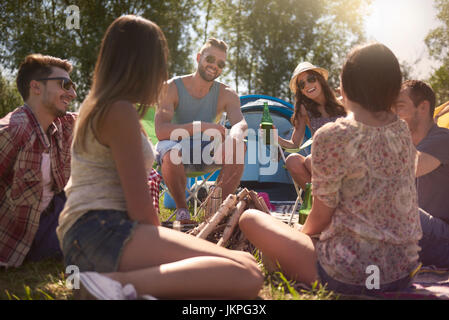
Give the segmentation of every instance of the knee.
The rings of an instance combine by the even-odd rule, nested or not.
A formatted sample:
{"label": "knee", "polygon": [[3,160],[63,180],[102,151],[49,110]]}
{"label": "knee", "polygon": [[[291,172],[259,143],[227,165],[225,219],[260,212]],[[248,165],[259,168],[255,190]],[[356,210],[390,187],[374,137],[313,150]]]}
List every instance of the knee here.
{"label": "knee", "polygon": [[173,149],[168,152],[162,157],[162,163],[161,167],[164,168],[170,168],[183,166],[182,161],[182,156],[180,151]]}
{"label": "knee", "polygon": [[255,209],[249,209],[244,211],[241,215],[239,219],[239,226],[244,233],[253,226],[254,226],[257,220],[257,218],[260,214],[261,213],[259,210]]}
{"label": "knee", "polygon": [[244,298],[251,299],[257,296],[263,285],[264,281],[264,276],[260,269],[254,256],[247,252],[241,251],[237,251],[241,256],[240,262],[241,280],[239,281],[241,284],[245,283],[246,293]]}
{"label": "knee", "polygon": [[301,171],[301,170],[304,165],[304,158],[301,156],[297,154],[292,154],[288,156],[286,160],[286,166],[289,171],[293,171],[296,172]]}

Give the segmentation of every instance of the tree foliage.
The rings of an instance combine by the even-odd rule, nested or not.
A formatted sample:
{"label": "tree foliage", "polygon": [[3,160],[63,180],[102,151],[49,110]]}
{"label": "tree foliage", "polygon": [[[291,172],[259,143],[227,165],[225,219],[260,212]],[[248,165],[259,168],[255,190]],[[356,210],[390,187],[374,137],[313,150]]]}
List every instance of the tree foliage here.
{"label": "tree foliage", "polygon": [[71,0],[4,0],[0,12],[0,62],[10,70],[15,70],[26,55],[37,52],[56,56],[70,60],[74,66],[72,77],[78,86],[78,102],[82,101],[89,88],[101,40],[108,25],[117,17],[124,14],[137,14],[154,21],[162,28],[168,41],[170,53],[170,76],[191,73],[194,68],[192,54],[211,35],[225,40],[229,44],[228,65],[224,72],[224,79],[241,94],[250,93],[266,94],[289,100],[291,95],[288,85],[292,72],[300,61],[309,61],[330,71],[330,84],[337,86],[341,65],[350,47],[363,39],[362,20],[366,9],[371,0],[170,0],[131,0],[127,1],[113,0],[81,0],[73,3],[79,7],[80,29],[67,29],[68,7],[73,4]]}
{"label": "tree foliage", "polygon": [[449,100],[449,45],[448,47],[449,39],[449,2],[446,0],[435,0],[436,7],[438,11],[437,17],[443,24],[430,32],[427,36],[425,41],[431,56],[442,62],[441,67],[434,72],[429,81],[436,94],[438,103],[442,103]]}
{"label": "tree foliage", "polygon": [[338,82],[338,76],[341,64],[349,48],[355,43],[359,42],[363,39],[362,16],[370,1],[356,0],[337,0],[333,1],[325,0],[217,0],[213,9],[217,22],[214,32],[230,44],[230,69],[235,81],[235,86],[240,85],[244,87],[244,93],[262,93],[286,99],[290,98],[289,81],[292,73],[297,64],[302,61],[308,61],[329,70],[331,75],[330,82],[335,86]]}
{"label": "tree foliage", "polygon": [[79,8],[79,28],[67,29],[66,22],[70,12],[66,9],[74,3],[69,0],[18,0],[5,0],[1,3],[3,7],[0,13],[0,31],[2,35],[0,42],[0,60],[3,65],[11,70],[16,70],[26,55],[37,52],[67,59],[74,63],[73,79],[78,85],[78,100],[82,101],[90,86],[92,74],[103,35],[111,22],[118,17],[125,14],[138,14],[153,21],[159,25],[167,38],[169,49],[171,54],[169,70],[170,74],[179,74],[192,69],[192,63],[189,58],[192,44],[189,33],[189,27],[195,23],[198,11],[196,2],[187,0],[154,0],[150,1],[140,0],[121,1],[117,0],[83,0],[75,3]]}
{"label": "tree foliage", "polygon": [[23,101],[14,83],[9,82],[0,72],[0,118],[4,117],[7,114],[11,111],[23,104]]}

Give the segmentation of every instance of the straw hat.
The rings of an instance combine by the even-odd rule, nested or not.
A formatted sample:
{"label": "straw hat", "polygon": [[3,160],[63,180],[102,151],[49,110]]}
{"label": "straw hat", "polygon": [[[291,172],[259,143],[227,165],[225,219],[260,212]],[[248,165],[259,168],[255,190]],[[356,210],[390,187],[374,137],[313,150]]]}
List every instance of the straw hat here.
{"label": "straw hat", "polygon": [[328,76],[328,71],[322,68],[314,66],[314,65],[308,62],[303,62],[298,64],[294,71],[293,75],[290,81],[290,88],[293,93],[296,93],[296,78],[302,73],[311,70],[315,71],[321,74],[327,82]]}

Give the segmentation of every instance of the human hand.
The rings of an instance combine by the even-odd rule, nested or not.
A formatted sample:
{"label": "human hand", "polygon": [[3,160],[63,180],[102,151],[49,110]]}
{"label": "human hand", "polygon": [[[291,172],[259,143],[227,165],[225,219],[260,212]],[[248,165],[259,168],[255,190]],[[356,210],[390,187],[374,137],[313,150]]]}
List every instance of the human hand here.
{"label": "human hand", "polygon": [[202,132],[206,134],[208,136],[213,137],[214,140],[219,138],[220,137],[221,138],[220,143],[225,140],[226,134],[226,128],[222,125],[214,123],[203,122],[201,123],[202,127]]}

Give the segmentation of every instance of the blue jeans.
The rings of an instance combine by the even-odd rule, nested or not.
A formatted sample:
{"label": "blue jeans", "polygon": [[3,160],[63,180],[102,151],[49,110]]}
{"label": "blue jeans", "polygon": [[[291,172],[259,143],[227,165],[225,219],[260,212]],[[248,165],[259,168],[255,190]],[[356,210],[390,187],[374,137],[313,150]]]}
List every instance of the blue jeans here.
{"label": "blue jeans", "polygon": [[380,284],[379,289],[368,289],[366,286],[351,284],[344,283],[334,279],[326,273],[326,272],[322,267],[318,261],[317,264],[317,270],[320,281],[323,285],[327,283],[327,289],[341,294],[355,295],[359,295],[374,296],[382,292],[394,292],[403,290],[407,288],[411,285],[413,279],[411,276],[407,276],[398,280],[385,284]]}
{"label": "blue jeans", "polygon": [[51,258],[62,259],[62,253],[56,233],[56,229],[58,225],[58,221],[60,213],[64,207],[66,199],[64,192],[62,192],[54,196],[48,207],[41,214],[39,222],[39,226],[29,251],[24,261],[36,262],[44,259]]}
{"label": "blue jeans", "polygon": [[91,210],[80,217],[70,229],[66,233],[63,240],[63,245],[64,261],[66,266],[73,265],[77,266],[81,272],[89,271],[104,272],[114,272],[118,270],[119,264],[123,249],[127,242],[132,236],[134,230],[137,225],[137,221],[131,221],[126,212],[114,210]]}
{"label": "blue jeans", "polygon": [[425,265],[434,265],[440,268],[449,268],[449,224],[442,220],[433,216],[421,209],[419,209],[419,213],[423,235],[422,239],[418,242],[421,247],[419,254],[420,261]]}

